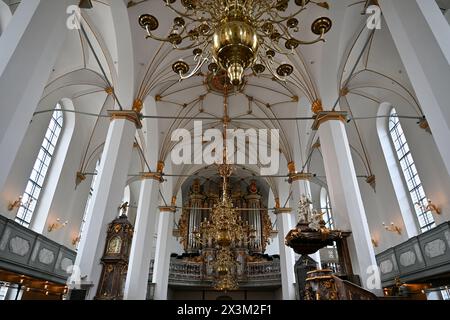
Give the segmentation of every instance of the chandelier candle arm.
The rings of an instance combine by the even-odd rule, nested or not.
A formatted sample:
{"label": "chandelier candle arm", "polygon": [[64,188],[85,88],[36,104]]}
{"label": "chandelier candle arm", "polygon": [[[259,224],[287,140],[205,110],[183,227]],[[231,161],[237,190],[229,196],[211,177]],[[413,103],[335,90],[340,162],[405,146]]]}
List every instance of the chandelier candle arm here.
{"label": "chandelier candle arm", "polygon": [[[212,59],[215,66],[210,72],[216,73],[221,70],[225,71],[231,84],[235,86],[241,85],[246,75],[246,70],[251,69],[257,74],[265,73],[264,65],[275,64],[273,56],[277,53],[287,57],[296,53],[294,50],[300,45],[309,45],[325,40],[324,35],[333,27],[330,19],[326,17],[321,17],[315,20],[311,27],[312,33],[318,35],[316,39],[309,41],[299,40],[291,34],[290,30],[296,33],[300,30],[298,15],[307,10],[310,3],[317,5],[323,8],[329,7],[326,2],[317,3],[309,0],[296,0],[295,4],[301,8],[294,10],[292,14],[281,14],[289,9],[289,0],[224,0],[220,1],[206,0],[202,1],[190,0],[180,0],[184,10],[179,10],[173,5],[177,0],[166,0],[165,3],[176,16],[169,31],[169,36],[165,37],[156,36],[153,32],[159,28],[159,23],[156,17],[149,14],[144,14],[139,17],[139,25],[146,30],[147,37],[162,42],[172,43],[175,50],[185,50],[204,46],[199,56],[195,53],[194,58],[196,65],[192,72],[188,73],[187,63],[174,62],[173,68],[182,80],[188,79],[198,73],[206,63]],[[293,71],[293,66],[285,62],[275,68],[268,68],[277,80],[284,81]],[[259,53],[262,48],[274,54],[264,56]],[[287,52],[280,48],[280,40],[284,41]],[[179,47],[186,40],[192,41],[187,46]]]}

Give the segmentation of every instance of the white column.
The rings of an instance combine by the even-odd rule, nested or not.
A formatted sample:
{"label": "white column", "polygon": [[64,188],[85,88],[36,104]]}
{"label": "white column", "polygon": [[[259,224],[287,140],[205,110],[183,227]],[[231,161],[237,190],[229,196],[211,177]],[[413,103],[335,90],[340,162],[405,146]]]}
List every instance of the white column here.
{"label": "white column", "polygon": [[113,119],[109,128],[99,171],[95,184],[90,207],[87,216],[85,231],[81,240],[75,264],[80,268],[82,277],[87,276],[87,278],[82,280],[93,282],[93,286],[90,291],[88,299],[95,296],[101,271],[100,259],[103,253],[105,244],[106,234],[108,224],[118,216],[118,208],[123,195],[132,154],[133,142],[136,131],[136,124],[128,119],[120,118]]}
{"label": "white column", "polygon": [[139,200],[138,209],[134,230],[133,238],[129,260],[124,296],[124,300],[145,300],[146,296],[151,256],[151,250],[156,229],[157,214],[159,214],[158,201],[159,181],[152,179],[147,179],[142,182]]}
{"label": "white column", "polygon": [[174,213],[169,211],[161,211],[159,219],[158,232],[153,275],[153,283],[156,283],[155,289],[154,300],[167,300],[169,271],[170,267],[170,252],[172,236]]}
{"label": "white column", "polygon": [[68,31],[66,24],[67,16],[66,11],[68,6],[77,2],[76,0],[30,0],[22,1],[5,31],[0,38],[0,150],[8,150],[2,153],[0,165],[0,190],[3,188],[27,129],[41,97]]}
{"label": "white column", "polygon": [[365,212],[353,162],[351,156],[349,144],[343,121],[337,120],[329,120],[321,124],[319,128],[319,132],[326,176],[329,189],[329,194],[333,209],[333,215],[336,228],[345,231],[349,230],[353,233],[348,240],[351,251],[352,264],[355,272],[361,276],[362,287],[366,287],[368,275],[367,270],[369,266],[376,266],[375,254],[372,246],[370,234]]}
{"label": "white column", "polygon": [[419,0],[380,0],[379,3],[396,46],[410,79],[412,85],[431,129],[439,151],[449,174],[450,174],[450,144],[448,140],[450,136],[450,110],[449,106],[450,96],[449,86],[450,82],[450,27],[435,1]]}
{"label": "white column", "polygon": [[277,213],[277,221],[278,237],[280,253],[280,262],[282,286],[282,296],[283,300],[295,300],[295,286],[294,288],[295,278],[294,268],[295,262],[295,255],[293,250],[289,247],[285,245],[285,237],[291,229],[293,229],[292,221],[291,217],[291,213]]}

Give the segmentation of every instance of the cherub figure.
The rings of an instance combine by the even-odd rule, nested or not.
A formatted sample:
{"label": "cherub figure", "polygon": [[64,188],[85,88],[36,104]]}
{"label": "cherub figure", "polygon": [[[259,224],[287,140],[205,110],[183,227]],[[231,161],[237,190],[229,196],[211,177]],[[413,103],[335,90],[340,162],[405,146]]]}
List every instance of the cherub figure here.
{"label": "cherub figure", "polygon": [[311,222],[309,223],[308,227],[313,230],[318,231],[323,227],[323,217],[324,213],[320,212],[321,211],[314,210],[312,216]]}

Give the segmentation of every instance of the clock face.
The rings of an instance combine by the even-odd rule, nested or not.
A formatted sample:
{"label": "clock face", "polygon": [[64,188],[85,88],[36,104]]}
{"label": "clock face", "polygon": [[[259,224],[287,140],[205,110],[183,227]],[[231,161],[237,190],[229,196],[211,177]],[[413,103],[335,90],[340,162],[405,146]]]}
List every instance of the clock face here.
{"label": "clock face", "polygon": [[121,238],[116,236],[111,239],[109,243],[107,253],[112,254],[116,254],[120,253],[121,249],[122,242]]}

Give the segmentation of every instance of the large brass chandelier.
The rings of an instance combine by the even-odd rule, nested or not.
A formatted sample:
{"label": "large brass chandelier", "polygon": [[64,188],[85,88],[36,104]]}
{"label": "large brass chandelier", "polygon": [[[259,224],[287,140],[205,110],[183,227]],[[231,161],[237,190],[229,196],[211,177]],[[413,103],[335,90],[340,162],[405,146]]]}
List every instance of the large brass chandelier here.
{"label": "large brass chandelier", "polygon": [[[300,45],[307,45],[325,41],[324,36],[332,27],[332,21],[326,17],[317,18],[312,25],[311,30],[317,37],[310,41],[301,40],[295,35],[302,30],[297,16],[307,9],[308,5],[313,4],[329,9],[328,2],[316,2],[309,0],[181,0],[181,4],[177,4],[175,0],[164,0],[168,8],[174,12],[176,16],[167,36],[159,36],[153,33],[159,26],[159,21],[154,15],[144,14],[139,17],[139,25],[147,31],[147,38],[169,43],[178,51],[193,50],[193,68],[183,60],[179,60],[173,63],[172,69],[180,76],[180,80],[189,78],[197,74],[207,62],[209,72],[216,73],[221,70],[225,71],[233,85],[242,84],[245,71],[251,68],[254,74],[261,74],[267,70],[278,80],[285,81],[294,72],[294,67],[286,62],[289,55],[295,54],[295,49]],[[295,2],[296,7],[292,14],[287,13],[290,2]]]}
{"label": "large brass chandelier", "polygon": [[226,163],[219,166],[219,174],[222,179],[222,189],[223,187],[222,197],[212,210],[210,219],[203,222],[200,229],[195,234],[197,241],[205,245],[214,243],[219,248],[213,266],[217,274],[217,278],[214,285],[215,289],[221,291],[229,291],[238,289],[238,283],[235,276],[235,272],[238,263],[232,251],[232,247],[242,245],[249,242],[252,237],[254,237],[253,232],[248,224],[244,223],[237,211],[233,206],[231,198],[228,192],[228,184],[227,182],[233,171],[233,167]]}

